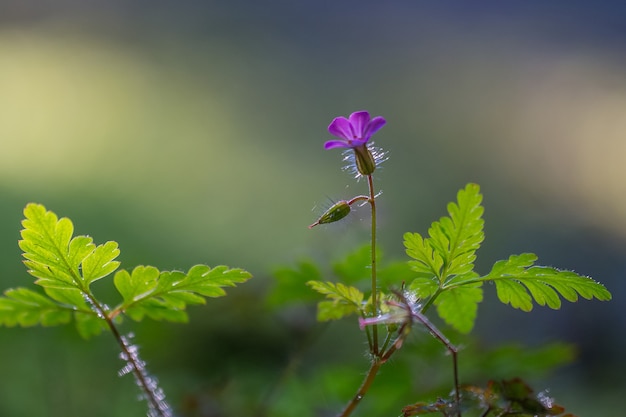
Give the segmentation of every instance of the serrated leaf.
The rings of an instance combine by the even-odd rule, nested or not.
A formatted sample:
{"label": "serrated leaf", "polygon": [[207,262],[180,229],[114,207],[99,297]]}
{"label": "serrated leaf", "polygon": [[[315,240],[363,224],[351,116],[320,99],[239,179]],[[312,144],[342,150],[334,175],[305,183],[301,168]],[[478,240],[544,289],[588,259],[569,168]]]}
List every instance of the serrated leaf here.
{"label": "serrated leaf", "polygon": [[466,273],[471,271],[476,257],[475,253],[484,239],[483,229],[484,223],[482,216],[484,210],[481,204],[482,198],[478,184],[468,184],[464,189],[459,191],[457,195],[457,203],[450,202],[447,207],[449,216],[441,218],[438,222],[434,222],[429,230],[429,242],[436,252],[442,256],[447,275],[457,275]]}
{"label": "serrated leaf", "polygon": [[448,276],[465,274],[473,270],[474,262],[476,257],[475,253],[484,239],[483,228],[484,223],[482,216],[484,210],[481,205],[482,199],[479,186],[475,184],[468,184],[464,189],[459,191],[457,195],[457,203],[450,202],[447,207],[449,215],[432,224],[428,231],[429,237],[424,239],[419,233],[405,233],[404,240],[407,254],[415,260],[409,262],[413,269],[424,276],[431,274],[437,277],[442,284]]}
{"label": "serrated leaf", "polygon": [[24,327],[34,326],[40,324],[44,326],[50,326],[68,323],[71,319],[72,310],[51,300],[47,297],[34,291],[24,288],[16,288],[7,290],[4,297],[0,297],[0,324],[11,327],[17,325]]}
{"label": "serrated leaf", "polygon": [[120,253],[117,242],[109,241],[102,245],[97,246],[91,253],[86,256],[82,262],[82,276],[85,283],[89,284],[114,272],[119,266],[120,262],[114,261]]}
{"label": "serrated leaf", "polygon": [[93,243],[91,238],[86,236],[77,236],[72,238],[74,227],[71,221],[66,218],[58,219],[55,213],[46,210],[44,206],[32,203],[27,205],[24,211],[25,219],[22,223],[25,229],[21,231],[22,240],[18,243],[24,254],[25,262],[30,274],[38,278],[36,283],[41,286],[63,290],[75,288],[86,292],[90,283],[111,273],[118,267],[119,263],[112,260],[118,256],[117,242],[109,242],[96,247]]}
{"label": "serrated leaf", "polygon": [[364,296],[362,292],[356,288],[351,286],[347,286],[341,283],[335,284],[331,282],[314,281],[310,281],[306,284],[321,294],[326,296],[330,301],[323,301],[318,304],[318,321],[336,320],[351,314],[359,312],[363,306],[363,302]]}
{"label": "serrated leaf", "polygon": [[18,243],[23,252],[25,263],[30,273],[38,279],[37,283],[43,285],[47,283],[54,287],[56,281],[59,287],[76,286],[70,260],[75,258],[67,255],[73,230],[73,225],[69,219],[64,218],[59,220],[55,214],[46,210],[44,206],[35,204],[28,204],[24,211],[25,219],[22,223],[25,229],[21,231],[22,240]]}
{"label": "serrated leaf", "polygon": [[226,294],[223,287],[232,286],[246,281],[252,276],[247,272],[241,269],[231,269],[225,266],[218,266],[213,268],[203,265],[196,265],[186,273],[178,271],[166,272],[160,272],[154,267],[137,266],[130,275],[127,271],[119,271],[115,274],[114,283],[124,300],[122,304],[114,309],[125,313],[134,320],[140,321],[146,316],[156,320],[165,320],[179,322],[187,320],[187,314],[183,311],[188,304],[205,304],[205,297],[219,297]]}
{"label": "serrated leaf", "polygon": [[139,299],[144,295],[148,295],[155,289],[157,284],[156,282],[161,272],[157,268],[148,266],[138,266],[132,270],[132,275],[125,270],[118,271],[114,276],[114,284],[118,291],[122,296],[124,301],[124,305],[128,305]]}
{"label": "serrated leaf", "polygon": [[433,247],[429,243],[429,239],[423,239],[419,233],[410,233],[408,232],[404,234],[404,243],[407,254],[415,260],[408,262],[412,269],[425,277],[439,277],[444,263],[442,256],[438,253],[434,251]]}
{"label": "serrated leaf", "polygon": [[525,311],[531,311],[533,307],[533,300],[539,305],[549,307],[553,309],[559,309],[561,305],[561,297],[568,301],[573,302],[577,301],[579,296],[588,299],[596,298],[603,301],[611,299],[611,294],[603,285],[588,277],[579,275],[571,271],[559,270],[555,268],[539,266],[532,266],[537,258],[534,254],[527,253],[520,255],[513,255],[506,260],[496,262],[490,273],[480,279],[484,281],[491,281],[495,282],[498,298],[502,302]]}
{"label": "serrated leaf", "polygon": [[448,324],[457,330],[462,333],[468,333],[472,330],[477,314],[478,304],[483,300],[483,291],[481,287],[481,282],[450,288],[445,291],[441,292],[435,302],[439,316]]}

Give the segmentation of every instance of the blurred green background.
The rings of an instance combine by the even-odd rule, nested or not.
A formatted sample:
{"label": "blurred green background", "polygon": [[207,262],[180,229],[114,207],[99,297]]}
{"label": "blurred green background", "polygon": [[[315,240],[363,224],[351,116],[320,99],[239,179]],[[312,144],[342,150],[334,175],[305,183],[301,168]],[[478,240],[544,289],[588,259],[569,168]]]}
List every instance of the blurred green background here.
{"label": "blurred green background", "polygon": [[[445,214],[445,206],[467,182],[479,182],[485,197],[486,240],[477,260],[479,272],[486,273],[493,262],[514,253],[537,252],[541,264],[571,269],[602,281],[615,295],[611,303],[581,301],[555,312],[541,307],[527,315],[497,303],[492,288],[479,310],[476,334],[479,352],[508,342],[534,347],[559,340],[577,345],[576,361],[536,380],[536,389],[547,389],[572,412],[582,416],[617,416],[623,407],[626,316],[623,311],[626,240],[626,72],[624,19],[626,8],[621,2],[526,2],[512,6],[497,2],[313,2],[193,1],[0,2],[0,274],[3,288],[30,285],[17,244],[23,207],[33,201],[73,220],[78,234],[89,234],[98,242],[119,241],[123,268],[147,263],[163,269],[185,269],[197,263],[247,268],[256,277],[224,298],[191,309],[191,324],[125,323],[123,331],[133,331],[152,372],[159,377],[171,403],[185,416],[263,415],[265,405],[276,415],[333,415],[353,393],[366,366],[362,336],[352,321],[316,327],[312,309],[269,310],[263,298],[273,284],[273,270],[305,258],[325,263],[357,248],[368,236],[367,211],[337,226],[307,230],[327,202],[363,193],[366,187],[341,170],[341,153],[323,151],[327,124],[336,116],[363,109],[385,117],[389,124],[374,139],[390,155],[376,175],[380,198],[380,241],[388,257],[403,260],[402,233],[408,231],[426,232],[430,222]],[[130,377],[116,377],[121,364],[112,338],[103,335],[85,343],[69,328],[0,329],[0,416],[136,416],[145,414]],[[403,403],[393,402],[398,380],[446,379],[449,364],[407,369],[399,359],[378,382],[373,398],[362,404],[361,415],[397,415]],[[98,282],[95,290],[115,304],[109,283]],[[422,333],[405,355],[419,355]],[[413,393],[414,401],[424,399],[419,390]]]}

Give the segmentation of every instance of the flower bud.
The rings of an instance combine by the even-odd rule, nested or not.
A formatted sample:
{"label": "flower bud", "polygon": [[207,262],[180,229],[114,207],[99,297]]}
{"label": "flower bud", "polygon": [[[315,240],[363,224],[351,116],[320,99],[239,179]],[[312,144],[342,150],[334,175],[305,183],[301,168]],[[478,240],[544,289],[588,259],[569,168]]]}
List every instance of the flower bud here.
{"label": "flower bud", "polygon": [[317,225],[330,223],[338,221],[344,218],[350,213],[351,209],[350,205],[347,201],[341,200],[332,206],[314,223],[309,226],[310,229]]}
{"label": "flower bud", "polygon": [[365,176],[369,175],[373,173],[376,167],[376,163],[374,157],[365,144],[361,146],[355,147],[353,148],[355,155],[356,166],[359,173]]}

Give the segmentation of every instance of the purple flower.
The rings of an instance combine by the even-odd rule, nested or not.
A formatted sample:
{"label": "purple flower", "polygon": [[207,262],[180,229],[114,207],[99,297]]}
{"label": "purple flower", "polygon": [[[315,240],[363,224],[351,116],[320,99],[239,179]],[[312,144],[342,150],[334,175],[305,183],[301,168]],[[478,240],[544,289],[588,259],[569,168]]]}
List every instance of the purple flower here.
{"label": "purple flower", "polygon": [[383,117],[379,116],[370,119],[370,114],[366,111],[359,111],[351,114],[347,120],[345,117],[337,117],[332,121],[328,127],[329,133],[341,139],[336,139],[328,141],[324,144],[325,149],[329,149],[341,147],[354,149],[366,144],[373,135],[381,128],[385,125],[386,121]]}

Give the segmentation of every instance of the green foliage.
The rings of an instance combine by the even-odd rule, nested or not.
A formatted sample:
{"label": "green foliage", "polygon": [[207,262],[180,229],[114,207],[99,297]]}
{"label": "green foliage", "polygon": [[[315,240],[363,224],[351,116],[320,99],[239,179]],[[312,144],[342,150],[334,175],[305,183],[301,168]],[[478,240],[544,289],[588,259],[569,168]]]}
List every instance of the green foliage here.
{"label": "green foliage", "polygon": [[[458,192],[457,202],[448,204],[449,217],[443,217],[432,224],[428,231],[428,238],[416,233],[405,233],[404,238],[405,251],[411,259],[406,264],[412,273],[407,275],[407,268],[395,266],[381,269],[381,276],[385,276],[385,281],[396,288],[406,281],[408,289],[423,301],[424,311],[434,304],[441,319],[461,333],[469,333],[473,328],[477,315],[478,305],[483,299],[482,284],[486,281],[494,281],[500,301],[525,311],[530,311],[535,303],[555,309],[561,308],[560,296],[573,303],[580,296],[587,299],[609,300],[611,296],[604,286],[587,277],[568,271],[533,265],[537,258],[534,254],[513,255],[508,260],[498,261],[487,275],[481,277],[474,269],[476,253],[484,239],[482,197],[478,185],[470,184]],[[331,299],[318,304],[318,316],[322,321],[340,318],[365,308],[354,304],[357,298],[348,295],[347,287],[327,282],[323,287],[319,281],[319,270],[312,264],[300,265],[300,273],[295,272],[283,279],[294,284],[305,280],[307,276],[315,276],[309,286]],[[346,284],[356,284],[366,279],[371,272],[371,257],[370,248],[367,244],[334,264],[333,271]]]}
{"label": "green foliage", "polygon": [[37,204],[28,204],[24,211],[25,218],[19,244],[29,273],[36,278],[35,283],[43,287],[44,294],[25,288],[8,289],[0,299],[0,324],[7,326],[31,326],[39,324],[46,326],[65,324],[74,319],[78,332],[85,338],[95,335],[110,326],[124,314],[136,321],[147,317],[178,322],[187,320],[185,309],[188,304],[203,304],[206,297],[219,297],[226,294],[223,288],[247,281],[251,276],[247,271],[220,266],[213,268],[203,265],[196,265],[186,273],[178,271],[162,272],[153,267],[138,266],[130,274],[122,269],[115,274],[114,283],[124,301],[112,310],[99,302],[91,290],[91,283],[110,275],[118,269],[120,263],[115,260],[119,254],[118,243],[111,241],[96,246],[89,236],[73,236],[74,226],[68,218],[59,219],[54,213]]}
{"label": "green foliage", "polygon": [[360,312],[363,306],[363,302],[364,296],[362,292],[356,288],[351,286],[347,286],[341,283],[334,284],[330,282],[314,281],[310,281],[306,284],[324,296],[331,301],[323,301],[318,304],[318,320],[323,321],[336,320],[352,314]]}
{"label": "green foliage", "polygon": [[553,309],[559,309],[561,305],[559,294],[568,301],[573,302],[577,301],[579,295],[586,299],[596,298],[603,301],[612,299],[610,292],[601,284],[588,277],[582,276],[570,271],[564,271],[549,267],[533,266],[537,258],[534,254],[526,253],[519,255],[512,255],[509,259],[496,262],[490,273],[480,279],[484,281],[493,281],[496,286],[498,298],[504,303],[525,311],[531,311],[533,306],[532,300],[542,306],[546,305]]}
{"label": "green foliage", "polygon": [[476,257],[475,253],[484,239],[482,214],[484,210],[480,204],[482,200],[477,184],[468,184],[465,189],[458,192],[458,203],[448,203],[448,211],[451,217],[444,217],[433,223],[428,231],[429,238],[424,238],[417,233],[406,233],[404,237],[407,254],[414,259],[409,265],[424,278],[436,278],[440,284],[444,284],[447,278],[472,272]]}
{"label": "green foliage", "polygon": [[435,302],[439,316],[447,323],[451,325],[462,333],[469,333],[473,327],[477,315],[478,305],[483,299],[483,292],[480,287],[480,283],[474,283],[457,287],[453,287],[445,291],[441,292]]}
{"label": "green foliage", "polygon": [[416,274],[407,287],[425,302],[425,309],[434,304],[440,317],[447,323],[462,333],[471,332],[476,318],[478,303],[482,302],[482,282],[494,281],[500,301],[528,312],[532,309],[533,301],[542,306],[546,305],[554,309],[561,308],[560,295],[568,301],[576,301],[579,295],[587,299],[609,300],[611,296],[604,286],[587,277],[568,271],[533,265],[537,257],[533,254],[512,255],[507,261],[497,261],[489,274],[481,277],[474,270],[476,252],[483,240],[482,199],[477,185],[469,184],[458,193],[457,203],[448,204],[449,217],[443,217],[432,225],[428,232],[429,238],[423,238],[419,233],[406,233],[403,238],[407,253],[412,259],[408,263]]}
{"label": "green foliage", "polygon": [[114,283],[124,300],[115,310],[122,311],[134,320],[139,321],[145,316],[158,320],[165,320],[177,322],[185,322],[188,318],[185,309],[188,304],[205,304],[205,297],[219,297],[227,295],[222,287],[244,282],[250,278],[250,274],[240,269],[230,269],[224,265],[213,268],[203,265],[195,265],[186,274],[179,271],[161,272],[155,267],[139,266],[133,269],[131,274],[124,270],[117,272],[114,278]]}
{"label": "green foliage", "polygon": [[119,255],[116,242],[110,242],[96,247],[89,236],[77,236],[72,238],[74,227],[71,221],[66,218],[58,219],[54,213],[46,210],[44,206],[35,204],[28,204],[24,211],[25,219],[22,223],[24,229],[21,233],[22,239],[18,244],[24,253],[25,264],[29,269],[29,273],[38,279],[36,283],[46,288],[75,289],[86,292],[90,283],[107,275],[116,270],[120,263],[113,260]]}
{"label": "green foliage", "polygon": [[41,294],[25,288],[7,289],[4,297],[0,298],[0,323],[6,326],[12,326],[19,325],[23,327],[27,327],[40,324],[44,326],[49,326],[65,324],[71,321],[72,315],[71,309],[55,302],[49,298]]}

